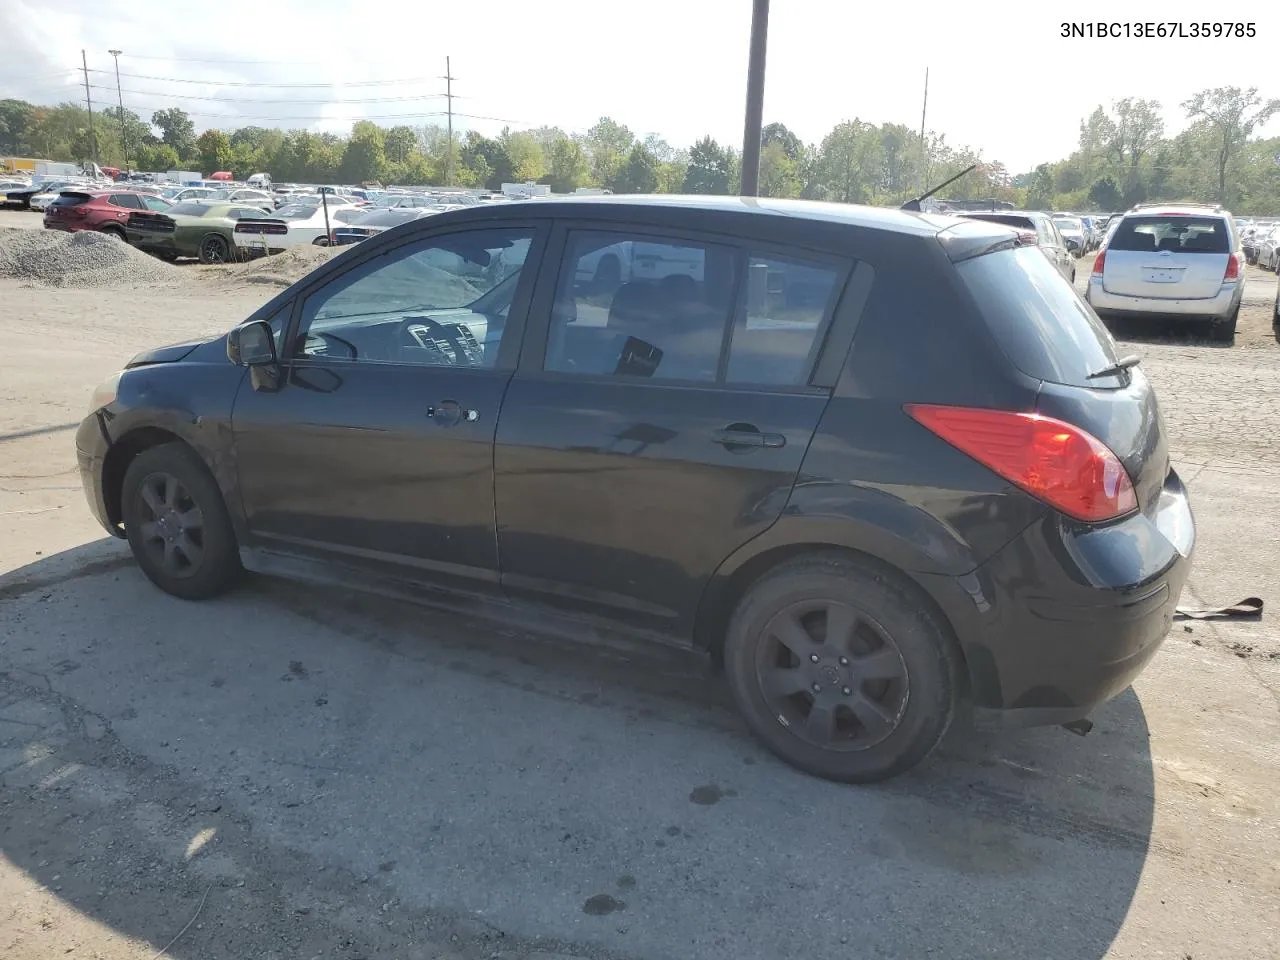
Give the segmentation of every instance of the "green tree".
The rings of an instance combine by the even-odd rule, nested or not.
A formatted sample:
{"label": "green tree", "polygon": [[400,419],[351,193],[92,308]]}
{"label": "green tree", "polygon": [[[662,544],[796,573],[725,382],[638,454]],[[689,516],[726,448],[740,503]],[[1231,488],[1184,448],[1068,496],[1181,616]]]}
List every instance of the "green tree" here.
{"label": "green tree", "polygon": [[788,159],[794,163],[800,160],[803,150],[803,145],[799,138],[782,123],[778,122],[773,122],[763,126],[761,138],[762,149],[772,144],[777,144]]}
{"label": "green tree", "polygon": [[136,147],[131,144],[131,159],[135,169],[146,171],[163,172],[173,169],[177,169],[180,161],[176,151],[170,145],[160,142],[142,144]]}
{"label": "green tree", "polygon": [[1048,164],[1039,164],[1031,174],[1027,188],[1027,207],[1034,210],[1052,210],[1054,197],[1054,182]]}
{"label": "green tree", "polygon": [[658,186],[657,168],[658,164],[656,159],[642,144],[636,144],[632,148],[611,185],[611,189],[616,193],[655,193]]}
{"label": "green tree", "polygon": [[[222,131],[211,128],[201,133],[195,144],[194,154],[203,171],[209,173],[227,170],[233,163],[232,149],[229,135]],[[181,151],[178,151],[181,160]]]}
{"label": "green tree", "polygon": [[591,170],[593,179],[598,183],[604,185],[611,183],[628,156],[636,140],[630,129],[607,117],[603,117],[588,130],[584,139],[584,145],[591,160]]}
{"label": "green tree", "polygon": [[511,163],[511,175],[514,182],[537,182],[545,176],[547,165],[543,149],[537,140],[528,133],[522,132],[513,132],[505,129],[500,138],[503,147]]}
{"label": "green tree", "polygon": [[589,160],[581,144],[566,135],[561,135],[544,147],[547,158],[547,173],[543,180],[550,185],[553,192],[568,193],[588,183],[590,175],[590,167]]}
{"label": "green tree", "polygon": [[823,140],[818,150],[817,174],[829,199],[847,203],[869,203],[883,164],[883,152],[878,129],[873,125],[856,119],[838,124]]}
{"label": "green tree", "polygon": [[485,137],[475,131],[468,131],[467,138],[460,151],[460,167],[466,167],[470,177],[477,178],[475,183],[468,184],[463,178],[464,174],[459,170],[456,180],[458,184],[483,186],[491,190],[499,190],[503,182],[512,182],[514,173],[510,157],[501,141]]}
{"label": "green tree", "polygon": [[1231,86],[1200,91],[1182,104],[1188,118],[1205,122],[1217,137],[1217,200],[1227,203],[1227,172],[1232,159],[1238,154],[1255,128],[1264,124],[1280,110],[1280,99],[1263,100],[1254,86],[1245,90]]}
{"label": "green tree", "polygon": [[384,148],[386,159],[394,163],[405,163],[418,148],[418,137],[410,126],[399,125],[391,128],[386,132]]}
{"label": "green tree", "polygon": [[161,130],[162,141],[173,147],[183,161],[194,157],[196,148],[195,126],[188,115],[180,108],[170,108],[154,112],[151,119],[152,124]]}
{"label": "green tree", "polygon": [[775,140],[764,145],[761,151],[759,185],[760,195],[767,197],[793,197],[799,195],[802,185],[799,178],[796,162],[787,153],[783,144]]}
{"label": "green tree", "polygon": [[19,154],[23,152],[29,126],[31,125],[35,109],[32,104],[16,99],[2,99],[0,103],[0,154]]}
{"label": "green tree", "polygon": [[352,135],[346,144],[342,154],[340,179],[348,183],[359,183],[381,180],[386,162],[385,149],[385,136],[381,128],[370,121],[359,121],[354,125]]}
{"label": "green tree", "polygon": [[731,152],[709,136],[705,136],[691,148],[683,185],[684,192],[692,194],[729,194],[733,174]]}

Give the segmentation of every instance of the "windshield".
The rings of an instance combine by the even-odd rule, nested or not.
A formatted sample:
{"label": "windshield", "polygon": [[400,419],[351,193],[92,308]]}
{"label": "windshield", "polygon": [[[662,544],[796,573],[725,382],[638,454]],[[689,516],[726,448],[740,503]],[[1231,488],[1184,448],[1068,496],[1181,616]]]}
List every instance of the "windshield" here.
{"label": "windshield", "polygon": [[205,216],[211,208],[206,204],[190,202],[183,202],[172,206],[168,212],[174,215],[178,215],[200,217]]}
{"label": "windshield", "polygon": [[1117,378],[1091,380],[1088,375],[1116,363],[1115,343],[1104,325],[1037,247],[1021,247],[984,255],[959,263],[956,268],[992,332],[1014,365],[1031,377],[1055,383],[1098,388],[1117,383]]}
{"label": "windshield", "polygon": [[1054,222],[1060,231],[1065,232],[1082,232],[1082,225],[1080,221],[1069,218],[1055,218]]}

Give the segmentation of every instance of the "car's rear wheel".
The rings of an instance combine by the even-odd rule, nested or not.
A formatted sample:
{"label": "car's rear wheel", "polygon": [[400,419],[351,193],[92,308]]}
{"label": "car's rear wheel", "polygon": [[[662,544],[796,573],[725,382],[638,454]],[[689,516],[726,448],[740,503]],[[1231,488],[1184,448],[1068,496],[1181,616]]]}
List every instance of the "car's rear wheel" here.
{"label": "car's rear wheel", "polygon": [[230,261],[230,246],[225,238],[216,234],[210,234],[202,239],[199,249],[199,258],[201,263],[206,264],[224,263]]}
{"label": "car's rear wheel", "polygon": [[99,232],[116,238],[122,241],[126,241],[125,231],[118,226],[112,225],[100,227]]}
{"label": "car's rear wheel", "polygon": [[1221,342],[1233,342],[1237,328],[1240,307],[1238,306],[1229,317],[1216,320],[1211,324],[1210,333],[1213,340]]}
{"label": "car's rear wheel", "polygon": [[789,561],[758,580],[745,594],[730,620],[724,647],[725,670],[734,697],[751,730],[781,759],[813,775],[844,782],[871,782],[897,775],[923,760],[936,746],[952,721],[959,685],[959,657],[949,632],[914,585],[869,563],[841,554],[816,554]]}
{"label": "car's rear wheel", "polygon": [[126,533],[132,552],[148,578],[166,592],[190,601],[214,597],[230,587],[242,571],[235,536],[223,498],[216,482],[195,453],[183,444],[176,442],[147,449],[134,458],[124,475],[121,506]]}

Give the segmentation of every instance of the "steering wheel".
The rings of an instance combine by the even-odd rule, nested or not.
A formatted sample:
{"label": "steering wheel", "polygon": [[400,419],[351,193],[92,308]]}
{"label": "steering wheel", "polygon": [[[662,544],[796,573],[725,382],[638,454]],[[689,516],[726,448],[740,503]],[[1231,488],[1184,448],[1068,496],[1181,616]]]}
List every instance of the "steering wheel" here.
{"label": "steering wheel", "polygon": [[[447,365],[458,366],[472,366],[472,361],[462,343],[456,328],[447,327],[428,317],[422,316],[411,316],[402,320],[398,334],[398,342],[402,347],[411,345],[439,355]],[[441,339],[447,343],[452,353],[452,357],[438,346]]]}

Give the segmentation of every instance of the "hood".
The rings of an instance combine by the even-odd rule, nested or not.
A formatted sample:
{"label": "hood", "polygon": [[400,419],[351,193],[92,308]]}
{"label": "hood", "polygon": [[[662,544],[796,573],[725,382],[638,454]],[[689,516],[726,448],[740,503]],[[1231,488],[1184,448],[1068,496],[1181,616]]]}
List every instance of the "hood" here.
{"label": "hood", "polygon": [[139,353],[129,360],[125,369],[160,363],[175,362],[183,359],[187,356],[196,348],[217,338],[209,337],[150,349]]}

